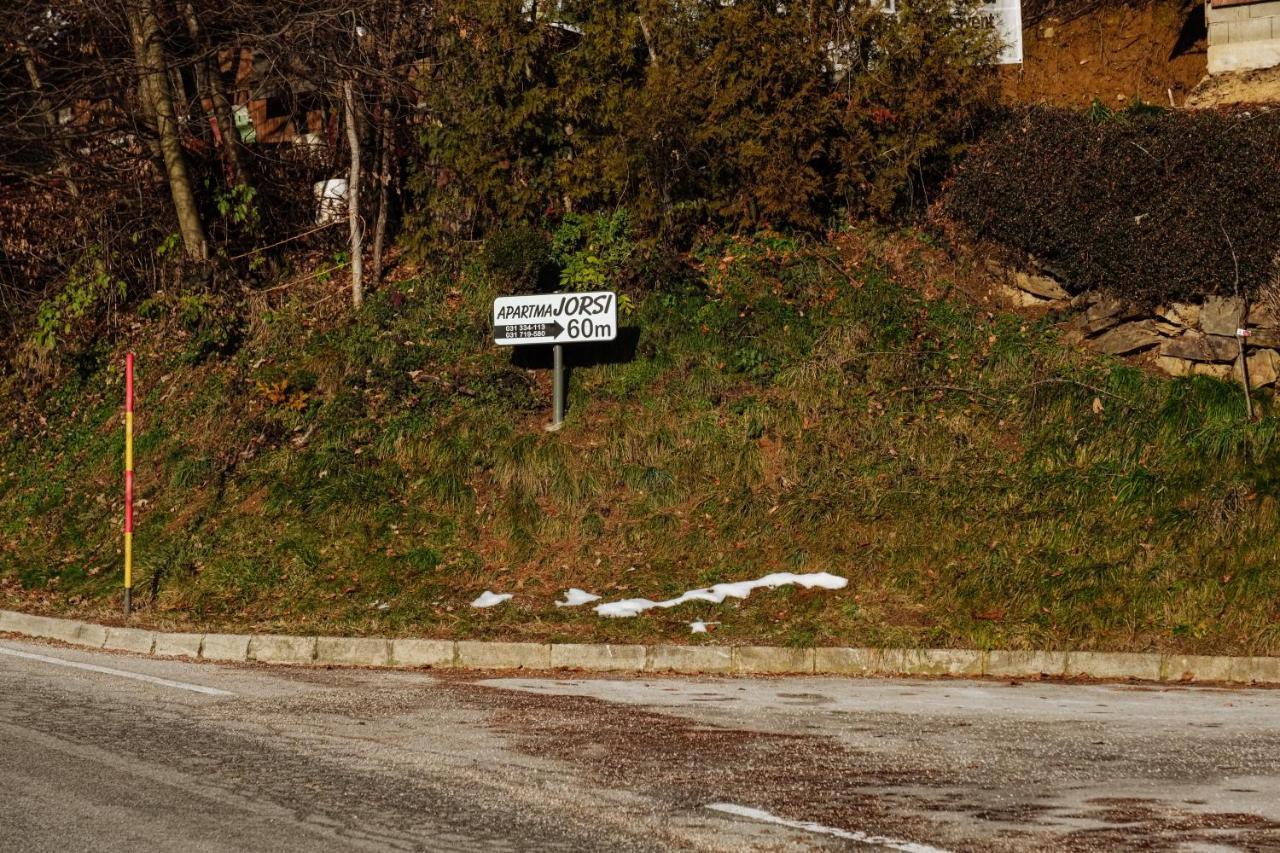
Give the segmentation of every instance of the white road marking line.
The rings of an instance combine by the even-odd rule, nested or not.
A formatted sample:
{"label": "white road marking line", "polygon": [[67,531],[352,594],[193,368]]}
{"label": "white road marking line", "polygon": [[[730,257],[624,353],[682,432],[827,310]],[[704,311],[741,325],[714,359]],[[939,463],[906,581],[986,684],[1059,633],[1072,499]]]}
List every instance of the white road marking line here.
{"label": "white road marking line", "polygon": [[740,817],[776,824],[806,831],[879,846],[908,853],[949,853],[943,849],[923,844],[856,831],[843,830],[807,821],[800,821],[783,818],[766,811],[729,803],[712,803],[705,806],[707,809]]}
{"label": "white road marking line", "polygon": [[0,646],[0,654],[58,665],[146,682],[152,684],[214,696],[228,697],[236,695],[228,691],[121,670],[32,653],[24,652]]}

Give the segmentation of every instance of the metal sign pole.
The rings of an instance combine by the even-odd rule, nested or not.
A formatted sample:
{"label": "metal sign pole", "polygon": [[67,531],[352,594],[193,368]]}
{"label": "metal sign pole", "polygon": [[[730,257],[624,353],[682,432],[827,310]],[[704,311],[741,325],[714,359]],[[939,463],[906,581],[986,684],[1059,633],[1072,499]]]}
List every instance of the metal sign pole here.
{"label": "metal sign pole", "polygon": [[565,406],[565,385],[564,378],[563,345],[556,343],[553,347],[553,419],[548,428],[551,431],[559,430],[563,425]]}

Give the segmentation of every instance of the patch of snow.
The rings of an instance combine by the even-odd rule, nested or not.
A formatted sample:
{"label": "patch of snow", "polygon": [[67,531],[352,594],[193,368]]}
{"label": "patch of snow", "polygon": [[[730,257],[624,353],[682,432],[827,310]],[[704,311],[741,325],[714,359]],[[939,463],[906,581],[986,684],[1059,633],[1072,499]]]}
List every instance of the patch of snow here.
{"label": "patch of snow", "polygon": [[599,600],[601,597],[578,588],[571,588],[565,592],[565,600],[555,602],[556,607],[576,607],[594,601]]}
{"label": "patch of snow", "polygon": [[691,633],[709,633],[709,626],[719,624],[714,622],[710,623],[700,620],[696,620],[689,623],[690,627]]}
{"label": "patch of snow", "polygon": [[711,587],[691,590],[674,599],[658,602],[643,598],[629,599],[597,605],[594,609],[597,614],[604,617],[623,618],[633,617],[653,608],[668,608],[692,601],[702,601],[719,604],[727,598],[745,599],[756,589],[797,585],[807,589],[818,588],[833,590],[844,588],[848,582],[845,578],[822,572],[808,574],[774,573],[755,580],[717,584]]}
{"label": "patch of snow", "polygon": [[489,608],[510,600],[514,594],[496,594],[487,590],[471,603],[472,608]]}

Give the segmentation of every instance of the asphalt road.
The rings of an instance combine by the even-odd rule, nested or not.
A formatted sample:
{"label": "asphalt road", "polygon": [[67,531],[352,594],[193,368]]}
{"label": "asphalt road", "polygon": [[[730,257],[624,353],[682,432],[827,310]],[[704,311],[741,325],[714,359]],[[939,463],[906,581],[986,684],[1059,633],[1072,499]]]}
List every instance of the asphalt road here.
{"label": "asphalt road", "polygon": [[922,853],[939,850],[1280,850],[1280,691],[994,682],[785,679],[516,677],[214,665],[105,654],[0,638],[0,851],[635,850],[736,850],[886,849]]}

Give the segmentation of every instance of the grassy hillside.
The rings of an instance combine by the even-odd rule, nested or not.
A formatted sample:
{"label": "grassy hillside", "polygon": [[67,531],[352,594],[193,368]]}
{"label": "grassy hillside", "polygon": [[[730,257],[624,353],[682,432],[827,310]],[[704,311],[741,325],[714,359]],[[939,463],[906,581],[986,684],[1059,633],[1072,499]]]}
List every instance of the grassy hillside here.
{"label": "grassy hillside", "polygon": [[[950,290],[925,245],[892,263],[862,235],[807,249],[774,236],[721,242],[703,251],[693,281],[635,297],[634,338],[572,370],[569,420],[561,433],[546,433],[550,372],[489,342],[488,304],[496,290],[478,266],[411,277],[380,290],[357,317],[344,307],[337,282],[301,281],[255,296],[239,316],[213,297],[157,297],[142,307],[127,341],[83,353],[62,381],[28,399],[18,386],[7,388],[4,420],[17,423],[0,456],[0,604],[104,618],[118,609],[121,351],[139,351],[138,621],[145,624],[529,639],[686,639],[694,617],[720,622],[710,641],[1097,648],[1280,653],[1280,573],[1277,568],[1278,422],[1266,400],[1261,421],[1245,424],[1239,389],[1204,377],[1169,381],[1061,345],[1050,323],[983,311]],[[851,578],[845,591],[759,591],[744,603],[692,604],[621,621],[552,606],[564,588],[579,586],[611,598],[675,596],[688,588],[782,571],[828,571]],[[484,588],[517,594],[513,602],[484,612],[467,605]],[[927,289],[905,286],[891,270],[930,281]]]}

